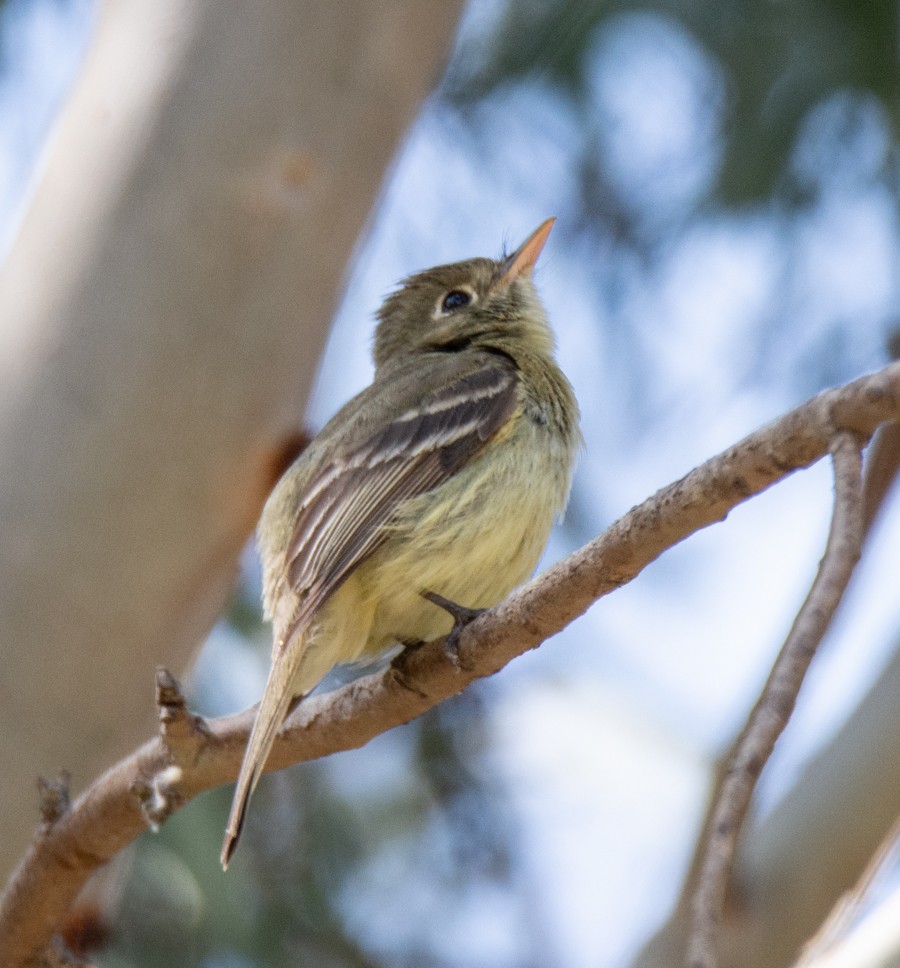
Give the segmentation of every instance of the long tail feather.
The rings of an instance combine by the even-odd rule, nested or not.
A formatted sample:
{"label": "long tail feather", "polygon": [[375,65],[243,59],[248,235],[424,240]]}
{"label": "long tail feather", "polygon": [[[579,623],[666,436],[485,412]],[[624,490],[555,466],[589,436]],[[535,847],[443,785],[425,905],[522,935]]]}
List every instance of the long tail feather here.
{"label": "long tail feather", "polygon": [[295,700],[291,690],[293,666],[285,652],[273,664],[247,746],[238,779],[225,834],[221,855],[222,867],[226,870],[237,846],[247,812],[249,801],[262,772],[278,731]]}

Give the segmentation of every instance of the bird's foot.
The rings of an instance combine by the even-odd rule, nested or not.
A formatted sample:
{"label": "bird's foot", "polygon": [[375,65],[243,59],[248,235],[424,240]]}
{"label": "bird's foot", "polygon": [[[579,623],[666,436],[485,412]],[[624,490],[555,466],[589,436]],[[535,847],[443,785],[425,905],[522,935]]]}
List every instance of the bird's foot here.
{"label": "bird's foot", "polygon": [[460,658],[459,651],[459,636],[465,627],[486,610],[482,608],[474,609],[460,605],[435,592],[429,591],[422,591],[422,597],[449,613],[454,621],[453,627],[445,639],[444,650],[447,657],[456,668],[460,669],[465,668]]}

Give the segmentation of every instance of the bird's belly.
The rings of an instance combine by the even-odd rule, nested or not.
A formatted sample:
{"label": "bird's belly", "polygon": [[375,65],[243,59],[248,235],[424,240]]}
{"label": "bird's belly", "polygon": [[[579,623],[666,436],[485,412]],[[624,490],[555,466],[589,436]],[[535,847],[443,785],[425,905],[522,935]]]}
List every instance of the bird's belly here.
{"label": "bird's belly", "polygon": [[437,489],[414,499],[404,508],[392,530],[394,535],[360,568],[362,581],[368,586],[375,601],[374,619],[364,651],[376,653],[395,642],[426,641],[449,632],[453,622],[448,613],[421,597],[421,591],[434,591],[458,604],[472,608],[491,607],[532,574],[544,548],[555,517],[563,508],[569,488],[569,456],[541,439],[539,448],[529,439],[510,442],[502,459],[480,460]]}

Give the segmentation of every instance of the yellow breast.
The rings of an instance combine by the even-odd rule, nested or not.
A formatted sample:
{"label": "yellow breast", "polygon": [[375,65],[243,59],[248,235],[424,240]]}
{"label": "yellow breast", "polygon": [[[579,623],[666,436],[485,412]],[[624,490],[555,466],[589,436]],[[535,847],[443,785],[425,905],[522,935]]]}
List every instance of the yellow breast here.
{"label": "yellow breast", "polygon": [[534,572],[554,521],[565,505],[571,481],[572,448],[522,415],[513,430],[453,479],[404,505],[392,528],[394,535],[359,570],[360,585],[374,605],[374,618],[363,650],[374,653],[397,641],[428,640],[449,632],[453,622],[448,613],[420,597],[423,590],[434,591],[463,606],[474,608],[493,606]]}

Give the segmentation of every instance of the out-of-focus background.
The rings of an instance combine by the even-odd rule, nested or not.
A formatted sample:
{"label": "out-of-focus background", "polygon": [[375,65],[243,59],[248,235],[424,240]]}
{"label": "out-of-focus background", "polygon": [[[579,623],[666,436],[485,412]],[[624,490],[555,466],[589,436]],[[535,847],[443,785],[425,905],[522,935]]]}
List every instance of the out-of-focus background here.
{"label": "out-of-focus background", "polygon": [[[375,309],[400,278],[421,267],[513,247],[549,214],[558,218],[536,275],[558,338],[559,358],[580,399],[586,442],[569,509],[544,558],[551,562],[585,542],[635,503],[806,397],[885,363],[900,309],[898,4],[879,2],[472,0],[445,37],[429,93],[400,143],[351,260],[308,412],[288,419],[315,429],[370,379],[369,344]],[[828,526],[832,483],[826,463],[785,482],[670,553],[555,639],[440,708],[362,749],[282,772],[261,782],[240,854],[226,877],[216,859],[231,789],[214,790],[137,844],[115,882],[118,901],[108,946],[94,957],[103,968],[254,968],[265,965],[609,968],[656,963],[645,941],[668,918],[690,859],[714,765],[739,728],[814,574]],[[762,784],[738,873],[749,897],[765,896],[767,937],[830,907],[817,891],[852,882],[864,854],[900,810],[900,787],[879,787],[899,760],[898,677],[900,507],[887,501],[849,593]],[[102,19],[124,15],[92,0],[4,0],[0,5],[0,247],[14,253],[23,216],[60,159],[57,123]],[[259,615],[256,553],[247,547],[227,606],[186,675],[193,707],[211,716],[256,702],[267,670],[269,639]],[[402,65],[423,58],[428,20],[389,56]],[[84,349],[82,393],[104,354],[104,336]],[[130,685],[131,705],[152,714],[150,678]],[[390,3],[367,45],[391,44]],[[254,251],[229,280],[238,303]],[[738,963],[777,965],[798,943],[789,930],[776,959]],[[17,343],[2,341],[5,372],[17,371]],[[173,124],[165,136],[178,157],[181,129]],[[159,67],[138,57],[121,75]],[[263,300],[252,323],[266,340]],[[300,183],[309,175],[301,157],[292,170]],[[52,278],[67,268],[47,263],[40,272]],[[352,71],[337,48],[335,72]],[[200,226],[195,260],[206,252]],[[180,379],[160,366],[156,380]],[[327,218],[310,238],[328,236]],[[190,83],[204,85],[203,62]]]}

